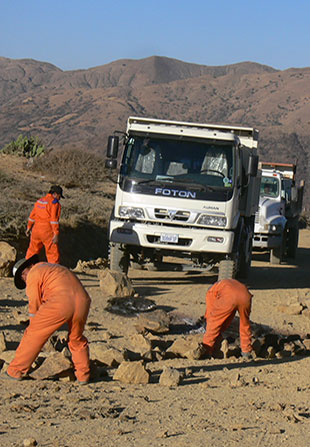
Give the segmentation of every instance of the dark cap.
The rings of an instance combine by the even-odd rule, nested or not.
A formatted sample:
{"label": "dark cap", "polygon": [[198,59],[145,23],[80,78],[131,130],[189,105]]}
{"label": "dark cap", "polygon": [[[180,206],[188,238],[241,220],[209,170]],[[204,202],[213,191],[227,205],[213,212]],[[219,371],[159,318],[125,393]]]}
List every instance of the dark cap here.
{"label": "dark cap", "polygon": [[37,254],[36,254],[31,257],[27,259],[24,258],[19,260],[14,266],[13,269],[14,283],[17,289],[23,289],[27,286],[26,285],[25,281],[23,280],[21,276],[24,269],[39,262],[39,258]]}
{"label": "dark cap", "polygon": [[54,194],[52,193],[56,193],[60,195],[60,197],[65,198],[63,195],[63,190],[61,186],[57,185],[52,185],[54,186],[51,186],[49,193]]}

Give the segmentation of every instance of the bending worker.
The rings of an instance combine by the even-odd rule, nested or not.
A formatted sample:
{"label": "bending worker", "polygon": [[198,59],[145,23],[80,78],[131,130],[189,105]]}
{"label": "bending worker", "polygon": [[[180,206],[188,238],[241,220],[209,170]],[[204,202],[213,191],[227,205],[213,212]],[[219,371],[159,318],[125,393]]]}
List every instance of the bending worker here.
{"label": "bending worker", "polygon": [[205,316],[207,324],[205,333],[203,339],[203,343],[208,354],[212,354],[215,344],[221,333],[229,327],[237,310],[239,314],[240,324],[239,330],[242,354],[244,358],[251,358],[251,353],[252,349],[251,340],[252,335],[249,318],[251,310],[251,300],[253,295],[250,293],[245,285],[234,279],[224,279],[214,284],[208,291],[206,295],[206,311]]}
{"label": "bending worker", "polygon": [[31,235],[30,242],[26,255],[26,260],[35,254],[39,254],[44,244],[47,260],[48,262],[58,264],[60,263],[60,256],[58,243],[59,239],[59,222],[61,210],[60,198],[64,198],[62,188],[58,185],[53,185],[47,195],[37,200],[29,216],[26,234],[27,236]]}
{"label": "bending worker", "polygon": [[84,328],[87,318],[91,301],[89,296],[77,277],[68,269],[61,265],[38,262],[38,256],[34,254],[31,258],[18,261],[13,268],[15,286],[19,289],[25,289],[29,300],[30,323],[25,332],[17,349],[15,357],[8,367],[7,373],[9,377],[20,380],[28,371],[44,345],[50,336],[65,323],[69,325],[68,341],[77,380],[81,383],[88,383],[90,376],[89,351],[87,339],[83,335]]}

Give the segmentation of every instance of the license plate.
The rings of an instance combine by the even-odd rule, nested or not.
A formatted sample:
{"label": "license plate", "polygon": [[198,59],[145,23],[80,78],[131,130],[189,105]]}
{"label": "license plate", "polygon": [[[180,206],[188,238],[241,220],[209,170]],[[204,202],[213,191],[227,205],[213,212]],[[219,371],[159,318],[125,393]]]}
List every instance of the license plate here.
{"label": "license plate", "polygon": [[178,235],[176,234],[161,234],[160,237],[160,242],[167,243],[178,243]]}

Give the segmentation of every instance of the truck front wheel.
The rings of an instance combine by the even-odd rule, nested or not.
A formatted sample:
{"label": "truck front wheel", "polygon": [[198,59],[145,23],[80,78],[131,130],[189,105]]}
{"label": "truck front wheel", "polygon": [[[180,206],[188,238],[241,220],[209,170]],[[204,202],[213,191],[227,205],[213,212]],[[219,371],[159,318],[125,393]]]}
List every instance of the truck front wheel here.
{"label": "truck front wheel", "polygon": [[299,229],[295,227],[289,229],[288,234],[287,249],[287,253],[288,257],[295,259],[298,246],[299,233]]}
{"label": "truck front wheel", "polygon": [[128,273],[129,265],[129,256],[124,249],[121,248],[121,244],[117,243],[112,243],[111,241],[109,248],[109,252],[110,270],[112,270],[120,272],[127,274]]}
{"label": "truck front wheel", "polygon": [[279,265],[283,260],[285,252],[286,242],[286,231],[283,231],[282,238],[280,246],[271,249],[270,256],[270,263],[275,265],[277,264]]}

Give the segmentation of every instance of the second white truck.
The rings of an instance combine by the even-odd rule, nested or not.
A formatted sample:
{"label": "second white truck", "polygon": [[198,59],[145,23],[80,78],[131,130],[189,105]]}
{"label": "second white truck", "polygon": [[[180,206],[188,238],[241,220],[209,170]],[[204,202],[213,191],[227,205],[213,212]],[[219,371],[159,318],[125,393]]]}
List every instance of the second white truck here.
{"label": "second white truck", "polygon": [[299,217],[302,207],[304,181],[301,181],[299,186],[296,185],[296,164],[265,162],[261,162],[260,167],[262,171],[262,178],[261,183],[259,209],[256,215],[255,222],[253,246],[254,250],[260,249],[270,251],[270,262],[273,264],[279,264],[283,261],[285,257],[295,258],[298,245],[299,227]]}
{"label": "second white truck", "polygon": [[[254,217],[258,208],[260,177],[257,152],[258,131],[253,128],[162,120],[149,118],[129,117],[123,137],[124,146],[118,178],[114,208],[109,225],[110,257],[110,269],[126,272],[130,266],[153,268],[164,268],[164,257],[180,258],[176,268],[184,270],[204,271],[218,266],[218,278],[246,277],[251,263],[252,241],[254,230]],[[119,137],[115,134],[109,138],[106,167],[116,168],[119,148]]]}

